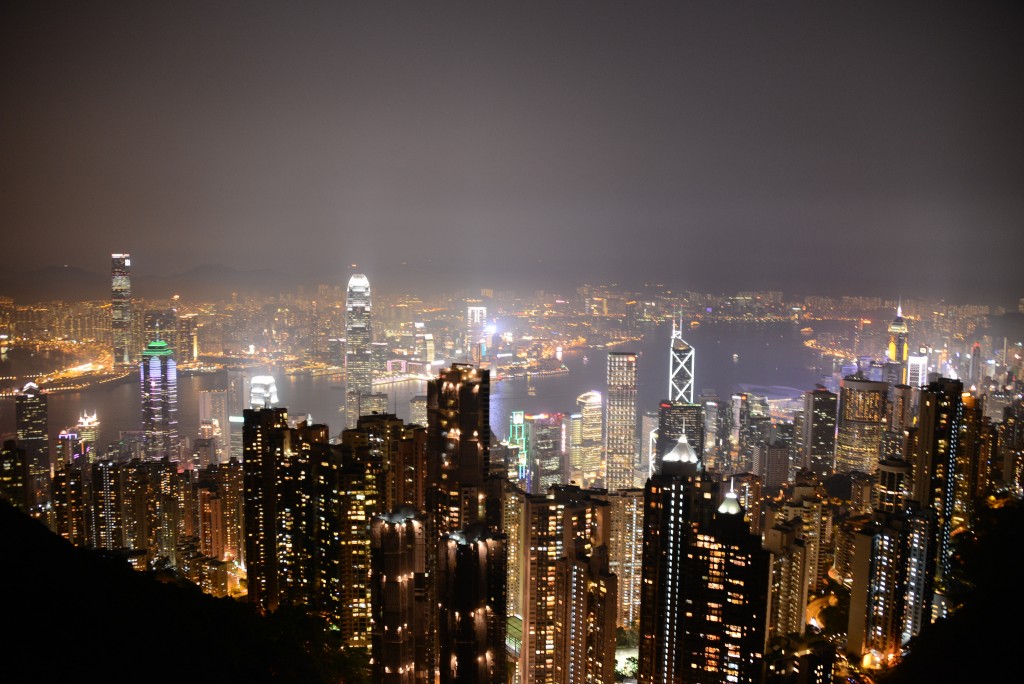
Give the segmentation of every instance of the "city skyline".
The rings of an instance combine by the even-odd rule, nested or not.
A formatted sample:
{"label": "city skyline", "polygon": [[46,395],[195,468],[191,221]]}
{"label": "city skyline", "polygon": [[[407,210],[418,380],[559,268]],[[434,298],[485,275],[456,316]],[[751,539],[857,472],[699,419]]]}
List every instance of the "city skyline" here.
{"label": "city skyline", "polygon": [[[0,136],[6,159],[0,215],[15,273],[64,264],[92,271],[115,248],[137,256],[133,275],[158,278],[207,264],[343,281],[352,262],[374,282],[486,278],[496,285],[527,280],[548,287],[568,281],[667,282],[671,287],[719,291],[761,288],[943,296],[952,300],[1019,296],[1020,231],[1024,98],[1016,85],[1024,58],[1020,8],[1006,3],[963,8],[906,3],[882,8],[803,4],[637,8],[592,3],[490,8],[453,4],[441,8],[246,5],[98,8],[69,4],[52,11],[28,4],[3,9],[1,51],[12,72]],[[677,251],[700,256],[681,263]]]}

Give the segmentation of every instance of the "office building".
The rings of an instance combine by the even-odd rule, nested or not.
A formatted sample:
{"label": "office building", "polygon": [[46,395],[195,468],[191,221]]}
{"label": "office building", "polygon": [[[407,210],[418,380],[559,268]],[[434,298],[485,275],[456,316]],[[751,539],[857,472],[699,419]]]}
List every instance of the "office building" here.
{"label": "office building", "polygon": [[637,411],[637,354],[628,352],[608,352],[605,455],[606,463],[604,487],[610,490],[632,488],[638,452]]}
{"label": "office building", "polygon": [[563,471],[563,463],[565,459],[566,427],[563,414],[539,414],[525,416],[525,427],[528,458],[528,492],[532,494],[545,494],[551,486],[564,483],[568,480]]}
{"label": "office building", "polygon": [[869,474],[874,472],[879,456],[882,436],[886,426],[887,400],[888,387],[887,383],[868,380],[862,372],[843,377],[840,393],[837,430],[835,468],[838,473],[849,473],[856,471]]}
{"label": "office building", "polygon": [[345,361],[346,393],[346,427],[355,427],[359,414],[359,395],[372,393],[373,371],[371,311],[371,291],[369,281],[364,274],[353,274],[348,283],[346,305],[346,344]]}
{"label": "office building", "polygon": [[24,450],[27,470],[26,491],[32,506],[42,503],[47,497],[50,485],[51,465],[48,426],[48,405],[47,398],[35,383],[29,381],[15,397],[15,406],[16,434],[18,447]]}
{"label": "office building", "polygon": [[699,459],[703,457],[705,440],[705,426],[703,413],[704,407],[700,404],[669,400],[664,400],[659,403],[657,435],[654,460],[651,464],[651,472],[659,472],[662,457],[674,448],[682,434],[686,434],[688,443],[692,446]]}
{"label": "office building", "polygon": [[111,327],[113,340],[112,353],[115,368],[127,368],[134,362],[136,346],[135,341],[130,273],[131,265],[129,254],[112,254]]}
{"label": "office building", "polygon": [[836,427],[838,396],[819,384],[814,391],[804,392],[803,419],[800,427],[802,452],[800,462],[800,466],[822,476],[832,474],[835,451]]}
{"label": "office building", "polygon": [[928,383],[928,357],[926,354],[908,355],[907,368],[908,368],[906,384],[913,388],[918,388]]}
{"label": "office building", "polygon": [[717,507],[719,483],[704,475],[701,462],[683,435],[674,450],[664,457],[661,472],[649,479],[645,494],[644,542],[638,679],[642,683],[727,681],[760,682],[768,627],[770,553],[762,549],[760,537],[751,534],[735,492],[730,491]]}
{"label": "office building", "polygon": [[577,397],[577,413],[571,416],[572,426],[570,433],[570,471],[574,479],[578,477],[582,486],[593,486],[602,481],[604,477],[602,452],[603,446],[603,428],[604,412],[602,395],[596,391],[589,391]]}
{"label": "office building", "polygon": [[177,408],[177,371],[172,349],[163,340],[155,340],[148,344],[142,355],[140,367],[142,418],[146,458],[153,460],[165,458],[177,459],[179,452],[179,441]]}
{"label": "office building", "polygon": [[775,496],[790,480],[790,449],[786,444],[779,441],[773,442],[763,442],[753,448],[753,472],[762,478],[764,489],[769,496]]}
{"label": "office building", "polygon": [[908,380],[908,360],[909,356],[908,333],[908,327],[902,315],[902,308],[898,305],[896,318],[888,326],[889,338],[886,355],[889,363],[895,365],[895,382],[889,384],[906,384]]}

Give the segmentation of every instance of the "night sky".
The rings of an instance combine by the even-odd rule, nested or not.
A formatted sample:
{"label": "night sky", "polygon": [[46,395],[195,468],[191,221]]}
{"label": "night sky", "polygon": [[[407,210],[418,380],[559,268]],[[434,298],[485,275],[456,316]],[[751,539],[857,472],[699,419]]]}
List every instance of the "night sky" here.
{"label": "night sky", "polygon": [[759,2],[755,3],[560,3],[34,2],[11,0],[0,9],[0,215],[7,272],[65,263],[102,273],[112,251],[130,251],[138,274],[170,275],[203,264],[269,269],[344,282],[356,262],[378,288],[419,279],[500,286],[575,282],[661,283],[704,291],[774,288],[816,293],[936,294],[954,299],[1014,301],[1024,293],[1024,13],[1020,3]]}

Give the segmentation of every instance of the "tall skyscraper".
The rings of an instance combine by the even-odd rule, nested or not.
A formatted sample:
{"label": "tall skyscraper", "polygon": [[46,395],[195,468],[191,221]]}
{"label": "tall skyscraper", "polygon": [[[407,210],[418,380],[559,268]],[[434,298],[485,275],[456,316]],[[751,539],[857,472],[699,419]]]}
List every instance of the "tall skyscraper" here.
{"label": "tall skyscraper", "polygon": [[637,403],[637,354],[628,352],[608,352],[607,378],[606,431],[605,450],[606,466],[605,487],[610,490],[629,488],[633,486],[638,450]]}
{"label": "tall skyscraper", "polygon": [[700,404],[670,400],[664,400],[659,403],[658,418],[658,430],[656,444],[655,458],[651,465],[651,472],[657,472],[660,468],[662,457],[675,447],[681,435],[686,434],[688,442],[700,457],[704,452],[705,437],[704,406]]}
{"label": "tall skyscraper", "polygon": [[847,651],[858,659],[866,655],[872,668],[894,664],[902,654],[903,646],[929,622],[933,595],[934,549],[930,511],[875,513],[871,521],[856,532],[851,564],[852,576],[847,645]]}
{"label": "tall skyscraper", "polygon": [[130,254],[112,254],[111,327],[113,342],[113,359],[115,368],[124,368],[132,363],[135,352],[132,298],[130,275]]}
{"label": "tall skyscraper", "polygon": [[562,414],[525,415],[527,453],[529,454],[528,471],[528,491],[532,494],[545,494],[552,485],[563,484],[566,479],[563,475],[563,461],[566,455],[563,449],[563,431],[565,427]]}
{"label": "tall skyscraper", "polygon": [[373,613],[372,658],[373,681],[383,684],[428,684],[433,681],[433,673],[428,673],[424,657],[427,639],[432,635],[426,624],[426,564],[427,554],[433,552],[433,545],[427,543],[422,517],[414,509],[403,507],[388,514],[377,515],[371,522],[372,571],[371,576]]}
{"label": "tall skyscraper", "polygon": [[[489,373],[465,364],[453,364],[451,368],[442,369],[437,378],[428,382],[426,463],[424,483],[426,502],[426,534],[431,543],[442,542],[428,558],[428,574],[439,579],[444,572],[454,572],[457,578],[464,569],[468,578],[478,571],[487,573],[487,594],[498,592],[496,575],[491,574],[497,563],[505,564],[488,540],[501,543],[501,554],[506,553],[501,529],[503,514],[502,489],[506,478],[492,473],[490,460]],[[469,623],[460,623],[452,611],[466,604],[462,600],[482,600],[484,586],[478,583],[476,591],[464,597],[449,595],[449,591],[459,592],[463,589],[456,583],[434,585],[428,607],[431,624],[442,624],[440,629],[470,629]],[[438,654],[451,652],[439,650],[436,639],[428,644],[426,659],[430,671],[437,667],[451,675],[451,662],[440,662]],[[472,669],[477,665],[468,665],[465,670],[469,678],[475,672],[484,679],[468,679],[464,681],[490,681],[491,669]],[[488,556],[479,559],[480,567],[472,571],[469,556],[475,551]],[[449,554],[443,562],[448,564],[442,568],[438,553]],[[460,534],[465,543],[447,535]],[[502,585],[507,579],[504,570],[500,573]],[[488,640],[494,634],[488,626]]]}
{"label": "tall skyscraper", "polygon": [[802,467],[822,476],[831,474],[835,455],[836,425],[838,396],[819,384],[813,391],[805,392],[803,396],[804,402],[800,442],[803,449],[801,461]]}
{"label": "tall skyscraper", "polygon": [[856,471],[870,474],[874,472],[879,456],[882,437],[886,425],[888,383],[867,380],[861,372],[842,378],[839,403],[835,466],[836,472],[845,473]]}
{"label": "tall skyscraper", "polygon": [[908,375],[906,383],[913,388],[919,388],[927,383],[927,378],[928,356],[925,354],[911,355],[908,358]]}
{"label": "tall skyscraper", "polygon": [[460,530],[478,522],[489,521],[496,528],[500,518],[500,491],[491,492],[487,482],[489,467],[489,372],[464,364],[453,364],[450,368],[441,370],[439,377],[428,383],[428,409],[427,460],[428,511],[435,515],[438,535]]}
{"label": "tall skyscraper", "polygon": [[156,460],[163,458],[177,458],[179,446],[177,410],[177,384],[176,365],[171,348],[163,340],[156,340],[146,345],[140,367],[142,419],[144,435],[146,458]]}
{"label": "tall skyscraper", "polygon": [[603,428],[604,412],[602,395],[596,391],[589,391],[577,397],[577,413],[572,415],[573,427],[577,425],[577,415],[579,431],[571,433],[570,442],[570,469],[574,476],[578,473],[584,486],[591,486],[603,479],[601,451],[603,447]]}
{"label": "tall skyscraper", "polygon": [[639,622],[641,593],[644,509],[644,490],[639,488],[612,491],[605,494],[593,493],[594,497],[608,501],[610,510],[609,570],[617,577],[618,603],[616,614],[617,625],[634,630]]}
{"label": "tall skyscraper", "polygon": [[896,365],[896,381],[889,384],[906,384],[908,380],[908,360],[909,356],[908,333],[908,327],[902,315],[902,308],[898,305],[896,317],[888,327],[889,339],[886,356],[889,362]]}
{"label": "tall skyscraper", "polygon": [[[328,426],[303,423],[293,428],[289,426],[287,410],[281,407],[244,410],[243,438],[244,448],[243,479],[245,554],[248,577],[248,600],[262,610],[272,612],[282,605],[308,605],[318,608],[327,602],[321,595],[320,568],[337,553],[337,547],[331,547],[322,554],[318,553],[318,525],[323,521],[328,525],[339,512],[335,502],[324,500],[317,488],[317,476],[323,461],[329,461]],[[325,488],[337,492],[341,490],[337,481],[328,481]],[[368,546],[368,529],[364,535]],[[361,519],[365,527],[368,518]]]}
{"label": "tall skyscraper", "polygon": [[676,402],[693,403],[694,371],[694,348],[682,338],[681,322],[673,321],[672,335],[670,349],[669,391],[668,400]]}
{"label": "tall skyscraper", "polygon": [[359,415],[359,395],[372,393],[373,367],[371,314],[371,291],[369,281],[364,274],[353,274],[348,282],[346,306],[346,350],[345,357],[346,379],[346,427],[355,427]]}
{"label": "tall skyscraper", "polygon": [[704,475],[701,462],[683,435],[674,450],[663,458],[661,473],[650,477],[645,492],[644,542],[638,679],[641,683],[734,681],[755,683],[760,681],[767,635],[769,598],[770,554],[761,548],[760,536],[751,534],[735,492],[730,491],[716,508],[718,483]]}
{"label": "tall skyscraper", "polygon": [[963,384],[957,380],[941,378],[921,390],[918,428],[915,435],[912,460],[913,466],[913,499],[924,509],[931,510],[935,517],[936,553],[936,579],[941,582],[948,572],[951,550],[950,545],[958,478],[966,477],[966,473],[958,473],[957,460],[962,423],[964,419]]}
{"label": "tall skyscraper", "polygon": [[[616,595],[608,592],[607,547],[609,543],[609,504],[600,495],[594,496],[574,485],[554,486],[546,495],[525,495],[517,540],[522,551],[517,555],[520,597],[512,602],[520,608],[522,619],[522,640],[518,664],[521,681],[550,684],[565,681],[567,662],[585,645],[598,649],[592,655],[602,663],[608,650],[614,651],[614,640],[601,642],[598,635],[571,634],[568,628],[573,624],[578,627],[589,613],[591,632],[602,629],[609,614],[614,618]],[[576,562],[590,563],[587,558],[598,555],[596,571],[577,569],[586,576],[606,587],[604,595],[589,597],[568,594],[589,587],[579,574],[572,582],[565,576]],[[588,681],[603,681],[600,668],[594,668]],[[575,600],[578,604],[572,616],[565,613],[566,603]],[[562,584],[559,579],[560,561],[562,565]],[[613,628],[604,637],[614,634]],[[576,639],[575,645],[565,643]]]}
{"label": "tall skyscraper", "polygon": [[47,494],[50,482],[51,472],[48,425],[48,405],[46,395],[41,392],[35,383],[29,382],[15,398],[16,434],[18,445],[25,453],[28,480],[25,483],[28,499],[34,505],[41,503]]}
{"label": "tall skyscraper", "polygon": [[440,680],[441,684],[502,684],[507,681],[505,664],[506,610],[506,536],[494,532],[481,523],[443,536],[438,545],[437,581],[438,587],[438,629]]}

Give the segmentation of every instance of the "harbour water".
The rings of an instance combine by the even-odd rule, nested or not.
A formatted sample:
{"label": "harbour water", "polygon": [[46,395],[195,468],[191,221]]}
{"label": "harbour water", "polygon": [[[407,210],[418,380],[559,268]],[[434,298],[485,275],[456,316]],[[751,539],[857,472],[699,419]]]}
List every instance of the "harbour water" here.
{"label": "harbour water", "polygon": [[[684,337],[695,349],[695,394],[712,389],[722,397],[749,386],[780,386],[779,392],[797,395],[831,372],[831,362],[803,345],[803,338],[796,324],[705,323],[684,332]],[[588,348],[567,352],[562,359],[570,373],[494,382],[491,389],[491,425],[500,438],[506,435],[510,413],[519,409],[531,413],[575,412],[577,396],[589,390],[605,391],[607,349]],[[141,419],[140,394],[137,380],[94,387],[81,391],[49,395],[49,424],[52,435],[75,423],[82,412],[96,413],[101,423],[100,444],[115,442],[120,431],[139,430]],[[319,375],[277,375],[279,405],[287,407],[292,415],[310,413],[315,421],[328,424],[335,435],[343,428],[343,393],[335,377]],[[654,410],[668,392],[670,324],[650,328],[641,341],[616,346],[613,350],[639,353],[638,367],[638,411]],[[225,387],[225,373],[179,377],[179,432],[184,438],[198,435],[199,391]],[[413,396],[426,393],[426,382],[409,380],[377,387],[390,395],[392,410],[403,419],[409,419],[409,402]],[[14,429],[14,399],[0,399],[0,433],[10,435]],[[16,357],[0,363],[0,375],[7,376],[21,372]]]}

